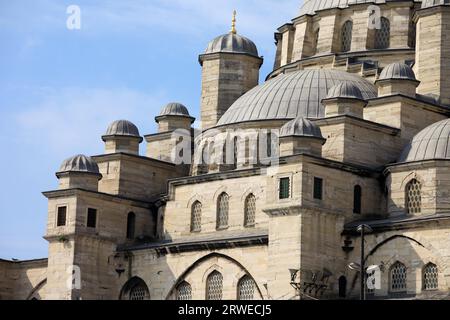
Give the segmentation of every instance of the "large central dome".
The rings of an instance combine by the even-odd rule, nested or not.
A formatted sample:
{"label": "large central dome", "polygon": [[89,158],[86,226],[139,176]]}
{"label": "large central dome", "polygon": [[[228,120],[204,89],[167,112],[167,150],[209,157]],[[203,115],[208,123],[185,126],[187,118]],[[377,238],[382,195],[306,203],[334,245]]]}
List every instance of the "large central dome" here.
{"label": "large central dome", "polygon": [[292,119],[301,116],[308,118],[319,118],[324,117],[324,108],[320,101],[326,98],[329,90],[335,85],[343,82],[356,85],[360,89],[364,99],[369,99],[377,96],[377,91],[374,85],[360,76],[337,70],[312,69],[310,70],[304,70],[280,75],[251,90],[238,99],[227,111],[218,122],[218,126],[251,121],[282,119]]}

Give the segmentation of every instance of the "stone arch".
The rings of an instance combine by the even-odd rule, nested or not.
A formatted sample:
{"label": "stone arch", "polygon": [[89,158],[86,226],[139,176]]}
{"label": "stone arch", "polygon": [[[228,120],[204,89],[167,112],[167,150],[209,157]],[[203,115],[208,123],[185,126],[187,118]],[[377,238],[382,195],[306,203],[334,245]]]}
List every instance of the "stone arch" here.
{"label": "stone arch", "polygon": [[145,291],[145,295],[143,300],[150,300],[150,292],[149,288],[143,279],[135,276],[130,279],[126,282],[122,288],[119,296],[119,300],[131,300],[130,295],[132,292],[132,290],[139,286]]}
{"label": "stone arch", "polygon": [[203,196],[199,194],[195,194],[195,195],[191,197],[188,201],[186,205],[186,209],[190,210],[193,204],[198,201],[203,204],[205,203],[205,200]]}
{"label": "stone arch", "polygon": [[[171,298],[178,285],[184,281],[188,281],[191,285],[193,284],[192,279],[189,278],[189,275],[203,263],[211,259],[217,259],[221,258],[226,260],[234,264],[242,270],[236,275],[233,275],[233,287],[235,284],[235,279],[240,275],[247,275],[251,277],[255,282],[256,291],[261,298],[264,299],[264,296],[261,289],[261,284],[256,278],[252,276],[248,269],[237,260],[227,255],[219,253],[211,253],[199,259],[192,264],[179,276],[170,289],[166,297],[166,301]],[[202,278],[202,283],[205,283],[206,278],[213,272],[217,271],[221,273],[225,276],[228,276],[224,272],[221,266],[217,262],[213,262],[203,273]],[[194,286],[198,288],[198,285]],[[238,281],[241,279],[239,277]]]}
{"label": "stone arch", "polygon": [[42,298],[39,293],[45,286],[47,283],[47,278],[45,278],[36,285],[27,296],[26,300],[41,300]]}

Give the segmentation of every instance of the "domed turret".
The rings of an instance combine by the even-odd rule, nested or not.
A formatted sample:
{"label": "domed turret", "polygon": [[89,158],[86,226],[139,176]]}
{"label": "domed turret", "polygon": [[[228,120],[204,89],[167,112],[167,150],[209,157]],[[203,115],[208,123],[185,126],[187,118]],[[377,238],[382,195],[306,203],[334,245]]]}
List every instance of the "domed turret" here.
{"label": "domed turret", "polygon": [[322,150],[322,145],[327,141],[323,137],[320,128],[315,124],[309,120],[302,117],[298,117],[286,123],[280,130],[280,156],[288,156],[301,153],[307,153],[318,156],[321,156]]}
{"label": "domed turret", "polygon": [[330,117],[342,115],[349,115],[361,118],[363,118],[363,108],[365,107],[366,103],[363,97],[363,95],[359,87],[355,83],[349,82],[342,82],[332,87],[329,91],[326,98],[322,102],[325,108],[325,113],[326,117]]}
{"label": "domed turret", "polygon": [[378,90],[379,96],[383,96],[396,94],[400,94],[412,97],[416,97],[416,88],[421,83],[417,80],[414,72],[410,66],[404,63],[398,62],[387,65],[382,71],[376,83]]}
{"label": "domed turret", "polygon": [[199,60],[202,67],[202,85],[201,108],[201,124],[203,131],[215,126],[221,117],[236,100],[248,91],[258,85],[259,81],[259,70],[264,60],[258,56],[258,51],[256,45],[249,39],[238,34],[235,27],[236,17],[236,13],[234,12],[231,31],[227,34],[219,36],[210,42],[204,54],[200,55]]}
{"label": "domed turret", "polygon": [[125,120],[119,120],[113,122],[108,128],[105,135],[101,137],[105,144],[105,154],[126,153],[138,155],[139,153],[139,145],[143,140],[136,125],[129,121]]}
{"label": "domed turret", "polygon": [[77,155],[63,161],[58,172],[56,174],[60,183],[60,189],[69,189],[78,188],[97,191],[98,189],[98,181],[102,178],[97,163],[90,157],[83,155]]}
{"label": "domed turret", "polygon": [[173,131],[179,129],[190,130],[191,124],[195,122],[195,118],[191,117],[189,113],[187,108],[181,103],[174,102],[168,104],[162,108],[159,115],[155,119],[159,126],[159,133]]}

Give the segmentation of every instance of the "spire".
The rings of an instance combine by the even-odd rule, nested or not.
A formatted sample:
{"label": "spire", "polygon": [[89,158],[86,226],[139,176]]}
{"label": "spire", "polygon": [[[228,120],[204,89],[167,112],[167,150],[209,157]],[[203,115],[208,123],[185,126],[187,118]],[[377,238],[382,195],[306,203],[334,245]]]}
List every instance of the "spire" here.
{"label": "spire", "polygon": [[230,32],[233,34],[236,34],[237,33],[236,28],[236,17],[237,13],[235,9],[233,12],[232,23],[232,27]]}

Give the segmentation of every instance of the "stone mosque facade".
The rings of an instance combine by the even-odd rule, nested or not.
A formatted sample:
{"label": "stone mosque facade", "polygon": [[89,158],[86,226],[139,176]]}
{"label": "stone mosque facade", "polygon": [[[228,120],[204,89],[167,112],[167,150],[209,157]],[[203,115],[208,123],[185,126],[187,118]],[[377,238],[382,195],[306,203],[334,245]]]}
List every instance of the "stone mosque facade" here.
{"label": "stone mosque facade", "polygon": [[[366,294],[369,299],[447,299],[450,292],[450,0],[305,0],[298,16],[278,29],[275,34],[276,54],[273,71],[260,83],[259,70],[263,62],[254,43],[237,32],[234,25],[231,31],[211,41],[199,59],[202,72],[200,112],[201,130],[193,128],[194,119],[180,102],[167,104],[156,119],[159,132],[143,136],[133,123],[121,119],[110,125],[102,139],[105,145],[104,154],[91,157],[80,155],[65,160],[56,174],[59,184],[57,189],[43,193],[48,200],[47,240],[49,247],[48,259],[28,261],[0,261],[0,299],[127,300],[202,300],[354,299],[359,297],[361,274],[349,266],[360,261],[361,237],[356,228],[363,224],[370,226],[365,238],[365,265],[378,267],[376,289],[368,287]],[[139,147],[145,138],[147,148],[146,155],[139,155]],[[199,160],[179,162],[177,156]]]}

